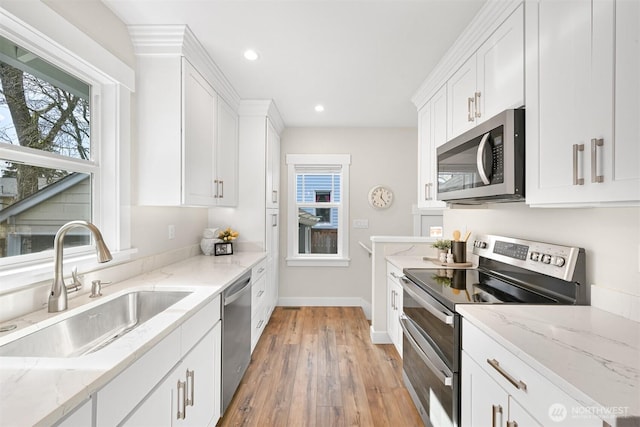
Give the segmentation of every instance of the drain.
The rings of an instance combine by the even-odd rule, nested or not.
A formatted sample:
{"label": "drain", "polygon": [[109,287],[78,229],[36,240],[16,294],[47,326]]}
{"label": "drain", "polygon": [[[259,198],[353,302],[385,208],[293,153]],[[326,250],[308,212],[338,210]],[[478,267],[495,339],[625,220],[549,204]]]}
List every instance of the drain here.
{"label": "drain", "polygon": [[9,325],[7,325],[0,327],[0,333],[5,332],[7,332],[13,330],[17,328],[17,325],[13,324]]}

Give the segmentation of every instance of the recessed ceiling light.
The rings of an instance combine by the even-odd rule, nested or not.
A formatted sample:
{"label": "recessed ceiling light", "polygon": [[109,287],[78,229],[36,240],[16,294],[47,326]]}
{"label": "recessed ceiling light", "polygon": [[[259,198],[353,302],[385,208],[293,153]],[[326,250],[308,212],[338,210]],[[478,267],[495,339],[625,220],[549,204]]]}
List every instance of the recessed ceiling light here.
{"label": "recessed ceiling light", "polygon": [[251,49],[244,51],[244,58],[250,61],[254,61],[258,59],[259,57],[258,53],[255,51]]}
{"label": "recessed ceiling light", "polygon": [[324,106],[319,104],[314,107],[314,108],[316,112],[323,112],[324,110]]}

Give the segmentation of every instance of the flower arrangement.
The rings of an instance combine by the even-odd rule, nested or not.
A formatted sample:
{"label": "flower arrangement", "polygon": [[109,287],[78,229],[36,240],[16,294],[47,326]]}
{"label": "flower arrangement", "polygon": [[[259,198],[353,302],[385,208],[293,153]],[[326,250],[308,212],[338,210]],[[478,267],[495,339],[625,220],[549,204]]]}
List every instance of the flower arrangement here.
{"label": "flower arrangement", "polygon": [[445,251],[451,248],[451,241],[446,239],[439,239],[441,240],[436,240],[432,245],[434,248]]}
{"label": "flower arrangement", "polygon": [[232,230],[229,226],[228,228],[222,231],[218,234],[218,238],[224,241],[225,242],[230,242],[235,239],[239,236],[239,232]]}

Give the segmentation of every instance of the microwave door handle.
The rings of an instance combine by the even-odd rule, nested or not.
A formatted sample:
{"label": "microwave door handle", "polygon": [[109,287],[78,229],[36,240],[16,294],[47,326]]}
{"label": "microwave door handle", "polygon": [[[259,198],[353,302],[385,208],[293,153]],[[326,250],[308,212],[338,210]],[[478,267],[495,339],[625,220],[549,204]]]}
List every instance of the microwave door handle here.
{"label": "microwave door handle", "polygon": [[424,351],[420,347],[409,330],[409,318],[405,315],[401,313],[400,320],[400,325],[404,331],[404,335],[414,350],[425,364],[442,383],[444,386],[452,387],[453,383],[453,375],[450,376],[440,369],[434,363]]}
{"label": "microwave door handle", "polygon": [[479,174],[482,181],[485,185],[490,185],[490,180],[486,172],[484,159],[486,150],[488,146],[488,140],[491,132],[487,132],[482,138],[477,151],[477,169]]}

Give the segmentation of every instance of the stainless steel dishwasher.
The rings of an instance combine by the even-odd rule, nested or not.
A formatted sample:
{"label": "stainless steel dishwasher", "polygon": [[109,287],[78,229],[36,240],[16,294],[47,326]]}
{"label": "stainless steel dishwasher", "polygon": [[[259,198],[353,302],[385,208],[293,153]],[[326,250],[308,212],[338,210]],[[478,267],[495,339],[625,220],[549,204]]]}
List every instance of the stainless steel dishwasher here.
{"label": "stainless steel dishwasher", "polygon": [[223,413],[227,408],[250,362],[251,350],[251,270],[238,279],[223,292],[222,339],[222,405]]}

